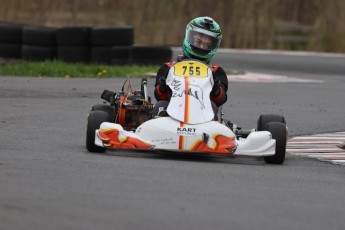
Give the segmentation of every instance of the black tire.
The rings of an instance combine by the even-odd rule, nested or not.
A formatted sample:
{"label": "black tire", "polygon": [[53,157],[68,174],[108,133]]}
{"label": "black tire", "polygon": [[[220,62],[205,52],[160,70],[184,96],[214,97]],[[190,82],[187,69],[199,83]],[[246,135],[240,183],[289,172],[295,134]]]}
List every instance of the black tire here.
{"label": "black tire", "polygon": [[64,47],[59,46],[58,48],[57,46],[57,58],[63,61],[73,63],[88,63],[90,60],[90,48],[85,46],[62,46]]}
{"label": "black tire", "polygon": [[23,30],[23,44],[25,45],[46,46],[50,47],[56,45],[56,29],[54,28],[39,27],[25,26]]}
{"label": "black tire", "polygon": [[257,131],[267,130],[266,129],[266,127],[267,123],[272,122],[280,122],[284,124],[286,124],[285,118],[283,116],[279,115],[267,114],[263,114],[265,115],[260,115],[260,116],[257,122]]}
{"label": "black tire", "polygon": [[161,65],[162,63],[171,61],[172,55],[172,51],[170,47],[149,46],[136,46],[131,49],[131,51],[129,59],[129,64],[148,65]]}
{"label": "black tire", "polygon": [[132,27],[120,27],[116,28],[93,28],[91,31],[91,44],[94,46],[117,46],[122,45],[124,46],[133,45],[134,41],[134,31]]}
{"label": "black tire", "polygon": [[109,121],[109,119],[108,114],[102,111],[91,111],[88,116],[87,121],[86,140],[86,147],[89,152],[105,153],[106,149],[106,148],[95,145],[95,130],[100,128],[101,123]]}
{"label": "black tire", "polygon": [[99,104],[92,106],[91,112],[92,111],[102,111],[108,114],[109,120],[109,122],[114,122],[115,120],[115,107],[110,105],[104,104]]}
{"label": "black tire", "polygon": [[128,62],[130,55],[132,47],[133,46],[113,46],[111,52],[111,64],[116,65],[126,65]]}
{"label": "black tire", "polygon": [[21,53],[22,45],[20,44],[2,43],[0,43],[0,55],[1,57],[12,58],[20,59],[21,57]]}
{"label": "black tire", "polygon": [[59,46],[77,46],[75,47],[84,46],[88,46],[90,43],[90,37],[91,27],[64,27],[56,30],[56,44]]}
{"label": "black tire", "polygon": [[287,129],[285,124],[280,122],[268,122],[266,126],[266,130],[270,132],[272,134],[272,138],[276,140],[276,144],[275,155],[271,156],[264,157],[265,162],[269,164],[281,164],[284,162],[285,158],[286,151],[287,137]]}
{"label": "black tire", "polygon": [[22,48],[22,58],[26,60],[37,61],[51,60],[56,58],[56,48],[54,47],[45,47],[39,46],[23,45]]}
{"label": "black tire", "polygon": [[3,43],[13,43],[20,44],[22,43],[23,25],[11,24],[0,24],[0,42]]}
{"label": "black tire", "polygon": [[92,47],[91,50],[91,61],[92,63],[101,64],[110,64],[111,62],[111,51],[112,47],[110,46],[106,47]]}

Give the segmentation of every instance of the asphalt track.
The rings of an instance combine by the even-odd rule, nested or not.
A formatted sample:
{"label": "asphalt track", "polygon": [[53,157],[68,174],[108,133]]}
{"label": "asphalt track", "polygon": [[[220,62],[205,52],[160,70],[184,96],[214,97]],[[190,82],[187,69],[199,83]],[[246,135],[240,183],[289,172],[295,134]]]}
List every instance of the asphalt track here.
{"label": "asphalt track", "polygon": [[[345,209],[345,167],[288,154],[284,165],[274,166],[252,159],[227,159],[187,158],[172,156],[163,156],[119,151],[102,154],[88,153],[84,147],[86,116],[91,106],[102,101],[99,97],[103,89],[120,89],[124,79],[68,79],[13,77],[0,77],[0,230],[17,229],[209,229],[345,229],[344,215]],[[255,127],[258,116],[262,113],[277,113],[285,115],[289,128],[290,137],[309,134],[345,131],[344,96],[345,76],[341,72],[324,70],[319,74],[303,69],[289,71],[290,67],[273,70],[267,67],[267,72],[309,79],[322,79],[323,83],[254,83],[232,82],[230,86],[229,101],[223,108],[227,117],[245,128]],[[240,65],[234,61],[237,52],[220,52],[218,59],[228,67],[261,72],[265,72],[266,68],[254,61],[253,57]],[[324,68],[329,69],[335,59],[321,56],[326,61]],[[268,54],[247,54],[251,56],[261,55],[258,61],[263,62],[265,58],[272,59]],[[298,56],[308,66],[314,57]],[[133,88],[138,87],[139,81],[132,80]],[[340,56],[338,61],[342,62],[344,58]],[[278,53],[274,60],[279,61]],[[296,59],[289,56],[291,62]],[[151,86],[154,79],[149,79]]]}

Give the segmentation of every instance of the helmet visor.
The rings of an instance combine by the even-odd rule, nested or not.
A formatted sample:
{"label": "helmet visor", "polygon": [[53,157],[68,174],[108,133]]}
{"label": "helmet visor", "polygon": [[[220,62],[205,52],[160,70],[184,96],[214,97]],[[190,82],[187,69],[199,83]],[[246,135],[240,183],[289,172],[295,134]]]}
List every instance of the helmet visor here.
{"label": "helmet visor", "polygon": [[196,28],[193,30],[189,30],[186,35],[188,43],[192,46],[199,49],[210,52],[212,50],[217,48],[218,46],[219,40],[216,35],[216,34],[213,33],[202,29]]}

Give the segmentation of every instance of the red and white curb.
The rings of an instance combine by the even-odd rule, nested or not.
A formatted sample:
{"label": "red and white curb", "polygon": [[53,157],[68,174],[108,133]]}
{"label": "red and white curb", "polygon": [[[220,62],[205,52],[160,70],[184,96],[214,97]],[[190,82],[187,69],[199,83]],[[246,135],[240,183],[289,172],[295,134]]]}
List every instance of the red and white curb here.
{"label": "red and white curb", "polygon": [[327,161],[336,164],[340,164],[345,165],[345,151],[343,148],[345,141],[345,132],[334,132],[336,133],[315,134],[317,135],[295,137],[288,140],[287,147],[287,152],[293,155],[304,156],[312,158],[316,158],[323,161]]}

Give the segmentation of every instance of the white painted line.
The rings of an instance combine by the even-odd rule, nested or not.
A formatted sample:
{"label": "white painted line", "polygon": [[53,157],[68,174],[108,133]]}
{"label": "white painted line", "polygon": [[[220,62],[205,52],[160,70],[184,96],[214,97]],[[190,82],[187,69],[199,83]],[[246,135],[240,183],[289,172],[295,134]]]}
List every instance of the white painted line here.
{"label": "white painted line", "polygon": [[332,133],[325,133],[315,134],[314,136],[329,135],[331,136],[336,135],[344,135],[345,137],[345,132],[336,132]]}
{"label": "white painted line", "polygon": [[337,144],[338,143],[330,144],[289,144],[288,142],[287,147],[292,149],[297,148],[325,148],[334,147],[338,147]]}
{"label": "white painted line", "polygon": [[[329,159],[335,158],[340,158],[345,160],[345,154],[311,154],[307,156],[313,157]],[[337,159],[339,160],[341,159]]]}
{"label": "white painted line", "polygon": [[328,156],[332,155],[331,156],[335,155],[339,156],[343,156],[344,155],[345,157],[345,152],[329,152],[325,153],[318,153],[312,154],[314,153],[308,153],[308,155],[317,155]]}
{"label": "white painted line", "polygon": [[[324,151],[329,151],[336,150],[336,152],[340,151],[345,153],[345,151],[339,148],[335,148],[337,147],[333,148],[310,148],[306,150],[311,151],[319,151],[317,152]],[[300,151],[304,149],[289,149],[288,147],[288,150],[293,151]]]}
{"label": "white painted line", "polygon": [[231,82],[248,82],[269,83],[290,83],[294,82],[297,83],[321,83],[325,82],[321,80],[308,79],[296,78],[278,75],[263,74],[259,73],[245,72],[247,73],[235,75],[228,75],[228,80]]}
{"label": "white painted line", "polygon": [[217,52],[224,53],[230,53],[255,54],[270,55],[274,54],[290,56],[309,56],[330,57],[334,57],[338,58],[345,57],[345,55],[344,54],[334,53],[329,53],[313,52],[293,51],[289,51],[269,50],[260,50],[254,49],[256,50],[244,49],[231,49],[221,48],[217,50],[219,51]]}
{"label": "white painted line", "polygon": [[332,160],[332,162],[339,163],[345,163],[345,160]]}
{"label": "white painted line", "polygon": [[289,141],[288,144],[289,145],[293,144],[296,145],[314,144],[335,144],[344,143],[341,141],[320,141],[314,140],[316,141],[299,141],[301,142],[295,141]]}
{"label": "white painted line", "polygon": [[332,137],[326,136],[322,137],[310,136],[303,136],[299,137],[296,137],[289,140],[293,140],[317,140],[315,141],[324,139],[328,140],[326,139],[335,140],[344,140],[345,142],[345,137]]}
{"label": "white painted line", "polygon": [[304,146],[306,147],[302,146],[297,146],[299,147],[291,146],[287,146],[287,149],[294,151],[294,150],[296,151],[300,150],[298,151],[302,151],[306,152],[305,151],[310,149],[314,149],[327,148],[325,147],[331,148],[338,152],[344,152],[345,154],[345,150],[341,151],[343,149],[338,148],[333,147],[335,146]]}

